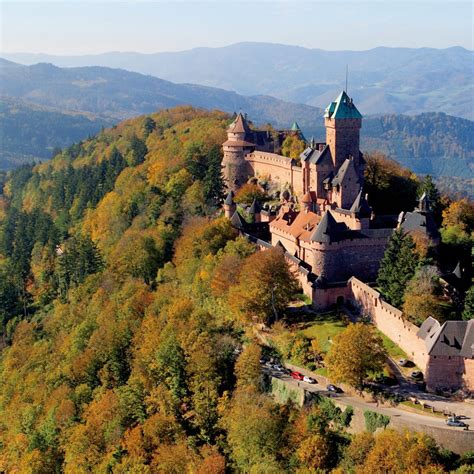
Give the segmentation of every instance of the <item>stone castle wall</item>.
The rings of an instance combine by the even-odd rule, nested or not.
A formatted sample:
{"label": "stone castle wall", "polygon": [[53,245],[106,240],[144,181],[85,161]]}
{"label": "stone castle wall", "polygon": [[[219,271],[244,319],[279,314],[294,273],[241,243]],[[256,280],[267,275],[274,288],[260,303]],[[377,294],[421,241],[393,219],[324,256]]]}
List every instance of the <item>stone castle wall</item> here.
{"label": "stone castle wall", "polygon": [[376,277],[379,268],[380,262],[383,257],[387,242],[387,238],[371,239],[367,238],[365,239],[345,240],[328,244],[322,244],[316,245],[313,251],[314,257],[312,268],[314,273],[322,276],[331,281],[343,281],[347,280],[353,276],[368,281],[373,281]]}
{"label": "stone castle wall", "polygon": [[302,168],[297,166],[292,165],[292,159],[273,153],[259,151],[255,151],[244,156],[255,176],[267,177],[272,181],[278,183],[281,187],[287,184],[292,187],[294,193],[301,194],[303,191],[303,177]]}
{"label": "stone castle wall", "polygon": [[413,360],[420,369],[425,373],[428,360],[428,357],[424,340],[420,339],[417,335],[419,328],[402,317],[402,312],[389,304],[382,299],[380,293],[358,279],[354,277],[347,282],[350,289],[350,297],[360,308],[362,313],[369,316],[378,329],[403,349]]}

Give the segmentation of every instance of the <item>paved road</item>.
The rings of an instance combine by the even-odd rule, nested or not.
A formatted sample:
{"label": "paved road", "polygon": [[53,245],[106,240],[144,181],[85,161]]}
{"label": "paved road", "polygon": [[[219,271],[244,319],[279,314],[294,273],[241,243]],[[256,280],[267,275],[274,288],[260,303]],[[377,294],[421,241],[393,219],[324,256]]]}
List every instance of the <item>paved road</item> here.
{"label": "paved road", "polygon": [[[450,430],[463,430],[460,428],[450,427],[446,425],[444,418],[410,412],[396,407],[387,407],[377,406],[376,403],[366,401],[361,398],[343,393],[339,394],[335,394],[327,391],[325,386],[318,384],[309,384],[302,381],[297,381],[287,374],[262,366],[265,372],[283,381],[289,385],[296,387],[300,387],[310,392],[328,396],[335,399],[337,398],[341,403],[365,410],[369,410],[384,414],[397,419],[408,426],[415,424],[422,425]],[[317,374],[314,374],[307,370],[299,367],[298,371],[305,375],[311,376],[317,379]],[[464,421],[469,425],[471,418],[474,426],[474,418],[467,414]],[[459,415],[465,414],[457,407],[455,413]],[[472,407],[464,407],[466,410]],[[456,403],[460,406],[460,401]],[[428,402],[432,405],[432,401]]]}

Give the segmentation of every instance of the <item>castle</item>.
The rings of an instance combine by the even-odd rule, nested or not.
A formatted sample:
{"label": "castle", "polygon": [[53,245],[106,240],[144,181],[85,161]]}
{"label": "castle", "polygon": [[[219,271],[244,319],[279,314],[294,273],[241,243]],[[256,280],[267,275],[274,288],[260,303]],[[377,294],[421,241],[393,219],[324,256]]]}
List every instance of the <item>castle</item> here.
{"label": "castle", "polygon": [[[365,162],[359,147],[362,116],[344,90],[325,110],[326,143],[309,142],[297,161],[277,153],[284,139],[293,133],[306,142],[296,122],[289,130],[274,133],[251,129],[244,116],[239,113],[228,129],[228,139],[223,145],[223,172],[229,191],[223,207],[233,226],[262,249],[280,247],[297,275],[304,293],[311,299],[313,307],[322,310],[349,299],[353,305],[360,307],[381,331],[410,353],[425,374],[428,389],[449,388],[454,390],[463,387],[474,390],[474,373],[472,341],[474,334],[474,325],[459,321],[451,321],[441,325],[431,317],[419,328],[404,320],[402,312],[386,303],[374,289],[363,282],[374,282],[390,236],[397,226],[408,232],[423,233],[435,246],[440,240],[427,195],[421,196],[418,205],[412,212],[402,213],[398,216],[375,216],[363,190]],[[251,179],[271,184],[280,190],[278,203],[263,206],[256,200],[246,208],[237,209],[233,194]],[[446,370],[453,370],[452,377],[446,377]]]}
{"label": "castle", "polygon": [[[344,90],[325,110],[326,143],[309,143],[297,161],[275,152],[276,148],[275,139],[268,132],[252,130],[243,115],[239,113],[228,129],[228,139],[223,145],[223,174],[230,191],[224,205],[225,214],[240,231],[251,236],[262,236],[263,230],[268,229],[267,237],[258,239],[262,245],[281,246],[294,265],[305,293],[310,297],[315,307],[322,309],[335,302],[342,294],[336,289],[344,287],[350,277],[355,276],[365,281],[374,281],[389,237],[397,223],[393,218],[389,226],[374,216],[363,189],[365,162],[359,147],[362,116],[351,99]],[[237,212],[232,195],[252,177],[276,184],[283,190],[278,209],[262,209],[257,201],[248,209],[253,223],[249,223]],[[295,124],[288,133],[300,133],[299,127]],[[284,132],[278,132],[278,137],[284,136]]]}

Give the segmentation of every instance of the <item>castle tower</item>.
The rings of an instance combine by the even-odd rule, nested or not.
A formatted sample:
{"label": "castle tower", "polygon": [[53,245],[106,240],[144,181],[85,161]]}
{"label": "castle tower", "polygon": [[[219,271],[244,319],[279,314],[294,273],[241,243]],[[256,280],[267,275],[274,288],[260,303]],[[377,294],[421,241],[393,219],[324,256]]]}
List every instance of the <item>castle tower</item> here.
{"label": "castle tower", "polygon": [[229,127],[227,131],[227,140],[223,145],[223,158],[222,162],[223,174],[228,189],[235,191],[246,182],[251,172],[250,168],[245,159],[245,155],[255,149],[255,145],[248,140],[251,138],[251,131],[243,115],[239,113],[234,121]]}
{"label": "castle tower", "polygon": [[326,132],[326,142],[330,149],[333,162],[335,167],[339,168],[348,157],[352,156],[355,161],[355,165],[359,166],[360,150],[360,132],[362,116],[354,104],[344,90],[327,108],[324,113]]}
{"label": "castle tower", "polygon": [[229,219],[231,219],[234,214],[236,210],[236,206],[233,199],[234,195],[233,191],[231,190],[230,190],[224,202],[223,208],[225,217]]}
{"label": "castle tower", "polygon": [[258,200],[255,198],[251,206],[248,211],[253,223],[260,223],[261,221],[261,211],[262,209]]}

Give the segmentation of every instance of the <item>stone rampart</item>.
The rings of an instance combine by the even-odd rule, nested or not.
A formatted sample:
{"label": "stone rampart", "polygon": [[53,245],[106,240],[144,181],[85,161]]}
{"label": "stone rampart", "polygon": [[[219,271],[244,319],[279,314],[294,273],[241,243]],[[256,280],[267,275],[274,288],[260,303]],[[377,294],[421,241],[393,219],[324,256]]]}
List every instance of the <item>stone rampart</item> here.
{"label": "stone rampart", "polygon": [[381,296],[380,293],[353,276],[348,282],[348,286],[350,289],[350,297],[360,309],[362,313],[370,318],[380,331],[402,348],[413,360],[422,371],[425,372],[428,360],[425,341],[417,336],[419,328],[410,322],[404,319],[401,311],[384,301]]}
{"label": "stone rampart", "polygon": [[252,169],[255,176],[267,177],[271,180],[278,183],[282,186],[286,184],[290,185],[295,193],[302,193],[303,188],[302,169],[293,165],[293,159],[273,153],[260,151],[255,151],[245,155],[245,159]]}

